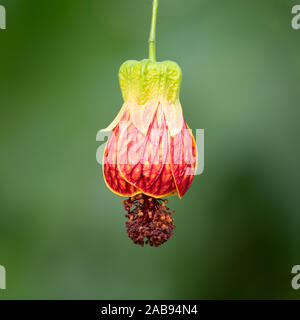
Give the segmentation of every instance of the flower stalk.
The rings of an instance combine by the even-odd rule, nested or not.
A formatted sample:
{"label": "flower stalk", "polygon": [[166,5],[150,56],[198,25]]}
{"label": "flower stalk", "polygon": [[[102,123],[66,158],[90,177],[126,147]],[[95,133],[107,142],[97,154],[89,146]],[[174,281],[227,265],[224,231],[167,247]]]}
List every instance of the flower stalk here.
{"label": "flower stalk", "polygon": [[153,0],[153,7],[152,16],[150,33],[149,40],[149,59],[154,62],[156,61],[156,24],[157,16],[158,4],[158,0]]}

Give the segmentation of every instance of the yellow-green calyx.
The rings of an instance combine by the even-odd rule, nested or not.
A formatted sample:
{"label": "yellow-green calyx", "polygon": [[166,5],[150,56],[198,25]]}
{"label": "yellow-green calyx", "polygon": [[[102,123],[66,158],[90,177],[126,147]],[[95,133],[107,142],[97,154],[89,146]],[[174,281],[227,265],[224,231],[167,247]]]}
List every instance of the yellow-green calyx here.
{"label": "yellow-green calyx", "polygon": [[171,105],[179,98],[179,94],[182,74],[180,67],[176,63],[171,61],[155,62],[149,59],[145,59],[141,61],[130,60],[125,62],[120,68],[119,75],[120,85],[124,101],[134,101],[141,105],[145,104],[148,100],[166,99]]}

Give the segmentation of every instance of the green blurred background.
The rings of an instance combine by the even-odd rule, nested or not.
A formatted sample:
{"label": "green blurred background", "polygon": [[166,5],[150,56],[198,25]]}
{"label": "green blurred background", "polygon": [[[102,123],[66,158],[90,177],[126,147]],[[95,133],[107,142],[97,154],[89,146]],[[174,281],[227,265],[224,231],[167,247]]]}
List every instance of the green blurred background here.
{"label": "green blurred background", "polygon": [[63,0],[0,0],[7,10],[7,30],[0,30],[0,101],[1,109],[0,140],[1,146],[0,169],[0,263],[7,268],[7,291],[0,290],[0,299],[273,299],[300,299],[300,292],[291,288],[291,267],[300,263],[299,167],[300,32],[291,28],[291,7],[299,1],[273,0],[214,0],[161,0],[158,15],[157,54],[159,60],[173,59],[183,68],[181,99],[186,119],[190,128],[205,128],[205,171],[195,178],[191,188],[182,200],[170,198],[170,206],[175,209],[175,236],[160,248],[141,247],[134,245],[126,234],[124,213],[120,199],[106,188],[100,166],[94,157],[100,143],[95,141],[97,131],[110,123],[122,105],[118,81],[118,69],[125,60],[147,58],[147,42],[152,4],[152,0]]}

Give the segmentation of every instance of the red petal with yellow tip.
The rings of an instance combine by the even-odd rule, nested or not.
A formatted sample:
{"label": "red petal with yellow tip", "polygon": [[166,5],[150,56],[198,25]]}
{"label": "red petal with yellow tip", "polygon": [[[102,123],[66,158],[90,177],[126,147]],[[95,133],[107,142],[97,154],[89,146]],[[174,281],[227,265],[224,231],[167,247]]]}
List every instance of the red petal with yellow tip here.
{"label": "red petal with yellow tip", "polygon": [[120,130],[120,136],[118,141],[117,160],[119,170],[124,178],[139,189],[145,194],[155,197],[160,197],[173,194],[177,191],[174,182],[170,162],[168,133],[165,119],[159,104],[157,105],[155,114],[146,134],[142,133],[139,129],[136,128],[133,122],[124,123],[125,127]]}
{"label": "red petal with yellow tip", "polygon": [[173,137],[170,137],[170,149],[172,168],[173,174],[179,197],[181,198],[186,192],[190,186],[192,182],[194,175],[196,171],[197,163],[197,153],[196,144],[193,136],[190,130],[184,121],[182,130],[178,134]]}
{"label": "red petal with yellow tip", "polygon": [[104,177],[107,185],[111,190],[119,195],[128,197],[139,193],[139,190],[125,180],[122,176],[118,168],[117,161],[117,144],[119,136],[119,125],[113,131],[108,141],[104,152],[103,171]]}

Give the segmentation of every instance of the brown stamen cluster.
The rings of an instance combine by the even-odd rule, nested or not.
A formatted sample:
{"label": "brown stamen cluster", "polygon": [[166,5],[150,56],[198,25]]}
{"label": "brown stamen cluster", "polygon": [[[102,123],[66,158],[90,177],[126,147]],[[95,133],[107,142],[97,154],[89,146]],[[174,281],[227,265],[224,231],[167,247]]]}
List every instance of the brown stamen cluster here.
{"label": "brown stamen cluster", "polygon": [[146,244],[157,247],[167,241],[173,234],[173,230],[175,227],[172,215],[174,210],[171,211],[166,205],[168,200],[150,197],[144,194],[140,194],[123,201],[122,202],[127,213],[125,216],[129,219],[126,222],[127,233],[130,239],[136,244],[143,246]]}

